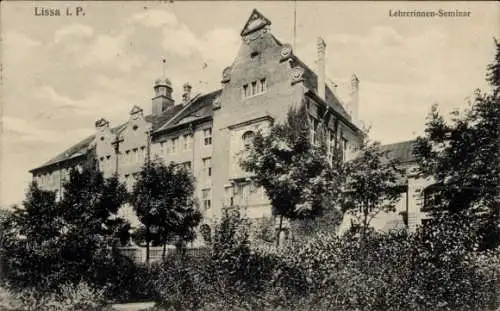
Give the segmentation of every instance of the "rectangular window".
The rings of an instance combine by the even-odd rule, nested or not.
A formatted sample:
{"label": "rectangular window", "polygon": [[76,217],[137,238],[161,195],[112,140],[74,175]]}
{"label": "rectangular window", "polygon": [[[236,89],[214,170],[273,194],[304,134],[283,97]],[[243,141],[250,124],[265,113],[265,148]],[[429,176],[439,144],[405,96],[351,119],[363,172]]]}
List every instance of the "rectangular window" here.
{"label": "rectangular window", "polygon": [[252,90],[252,96],[258,94],[257,83],[257,81],[253,81],[251,84]]}
{"label": "rectangular window", "polygon": [[133,150],[133,161],[138,162],[139,162],[139,159],[138,150],[139,149],[135,148]]}
{"label": "rectangular window", "polygon": [[210,208],[211,206],[211,190],[209,189],[203,189],[202,192],[202,198],[203,206],[205,210]]}
{"label": "rectangular window", "polygon": [[261,79],[260,82],[260,86],[259,93],[263,93],[267,90],[267,86],[266,79]]}
{"label": "rectangular window", "polygon": [[212,143],[212,129],[210,128],[208,128],[203,130],[203,134],[204,144],[205,146],[213,144]]}
{"label": "rectangular window", "polygon": [[310,117],[310,121],[311,141],[313,144],[318,144],[319,140],[318,133],[319,121],[312,117]]}
{"label": "rectangular window", "polygon": [[172,153],[176,153],[177,149],[178,137],[176,137],[171,139],[171,151]]}
{"label": "rectangular window", "polygon": [[348,143],[347,139],[343,137],[342,140],[342,155],[343,161],[346,161],[347,159]]}
{"label": "rectangular window", "polygon": [[234,204],[234,198],[233,187],[229,186],[226,186],[225,189],[225,206],[233,206]]}
{"label": "rectangular window", "polygon": [[190,134],[188,134],[183,136],[183,144],[184,150],[191,150],[192,148],[192,135]]}
{"label": "rectangular window", "polygon": [[204,173],[205,171],[206,176],[210,177],[212,172],[211,157],[206,157],[208,158],[203,158],[202,160],[203,168]]}
{"label": "rectangular window", "polygon": [[242,93],[242,97],[245,98],[247,98],[249,95],[249,89],[248,84],[244,84],[246,85],[243,85]]}
{"label": "rectangular window", "polygon": [[165,153],[165,142],[161,141],[163,142],[160,142],[160,155],[164,155]]}

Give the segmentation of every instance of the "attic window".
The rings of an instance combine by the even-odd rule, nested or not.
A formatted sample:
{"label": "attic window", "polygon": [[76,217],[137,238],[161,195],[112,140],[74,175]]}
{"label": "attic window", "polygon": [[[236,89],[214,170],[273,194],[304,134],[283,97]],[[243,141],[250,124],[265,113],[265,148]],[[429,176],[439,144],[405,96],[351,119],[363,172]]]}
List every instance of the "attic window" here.
{"label": "attic window", "polygon": [[242,96],[244,99],[247,98],[262,94],[263,93],[267,91],[267,82],[265,78],[259,80],[250,82],[251,83],[244,84],[242,88]]}
{"label": "attic window", "polygon": [[104,139],[104,137],[101,136],[100,139],[102,142]]}
{"label": "attic window", "polygon": [[257,51],[253,51],[250,55],[251,58],[254,58],[259,55],[259,52]]}
{"label": "attic window", "polygon": [[138,128],[137,124],[136,126],[135,124],[133,127],[133,130],[137,130]]}

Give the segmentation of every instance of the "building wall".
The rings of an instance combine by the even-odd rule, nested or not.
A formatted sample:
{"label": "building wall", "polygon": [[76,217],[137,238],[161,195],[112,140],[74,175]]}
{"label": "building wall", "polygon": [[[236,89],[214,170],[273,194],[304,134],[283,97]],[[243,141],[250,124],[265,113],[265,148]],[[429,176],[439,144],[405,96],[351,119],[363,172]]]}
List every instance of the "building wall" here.
{"label": "building wall", "polygon": [[[205,208],[203,202],[202,194],[204,190],[213,191],[212,178],[209,174],[212,170],[212,140],[204,134],[212,130],[212,121],[208,120],[191,126],[187,125],[165,133],[155,138],[151,147],[151,152],[154,158],[160,159],[167,165],[172,162],[178,164],[189,164],[195,180],[195,195],[198,199],[202,211],[207,218],[212,214],[211,208]],[[172,141],[178,141],[174,152],[172,152]],[[211,192],[206,200],[210,200],[210,205],[212,205],[213,199]],[[184,137],[189,139],[187,148],[184,147]]]}
{"label": "building wall", "polygon": [[[281,47],[267,30],[263,28],[257,36],[253,34],[256,39],[247,42],[242,38],[239,50],[230,68],[229,81],[224,84],[221,99],[221,107],[214,111],[214,150],[213,154],[214,164],[214,217],[220,216],[228,188],[232,180],[248,176],[237,167],[237,154],[241,151],[241,137],[244,132],[270,125],[270,120],[277,122],[283,121],[290,107],[300,104],[304,96],[304,87],[301,83],[291,84],[291,77],[292,69],[289,62],[280,62]],[[261,200],[255,195],[255,201],[251,200],[248,204],[259,208],[252,208],[250,213],[257,217],[270,214],[270,207],[265,200]],[[265,91],[253,96],[244,96],[244,85],[250,85],[255,81],[261,81],[264,78],[266,82]],[[246,122],[252,123],[242,126],[237,126]]]}

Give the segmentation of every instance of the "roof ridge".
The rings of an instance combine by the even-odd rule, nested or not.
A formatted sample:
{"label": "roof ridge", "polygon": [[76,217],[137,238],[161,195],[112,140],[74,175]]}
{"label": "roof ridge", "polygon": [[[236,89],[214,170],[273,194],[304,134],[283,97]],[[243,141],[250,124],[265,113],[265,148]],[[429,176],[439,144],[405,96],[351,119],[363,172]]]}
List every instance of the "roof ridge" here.
{"label": "roof ridge", "polygon": [[175,115],[166,123],[156,130],[154,131],[157,132],[162,131],[172,126],[174,121],[177,121],[177,118],[183,114],[188,108],[192,107],[195,103],[204,98],[214,94],[223,90],[221,88],[204,94],[200,93],[199,93],[189,101],[183,109],[182,109]]}

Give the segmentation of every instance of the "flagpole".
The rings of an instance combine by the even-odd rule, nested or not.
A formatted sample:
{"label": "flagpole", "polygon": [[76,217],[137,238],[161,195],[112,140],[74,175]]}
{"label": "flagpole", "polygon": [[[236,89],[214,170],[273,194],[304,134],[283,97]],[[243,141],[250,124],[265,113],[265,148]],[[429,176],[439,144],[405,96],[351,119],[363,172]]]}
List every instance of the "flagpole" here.
{"label": "flagpole", "polygon": [[297,12],[296,4],[296,0],[294,0],[294,12],[293,29],[293,41],[292,48],[295,49],[296,41],[296,10]]}

